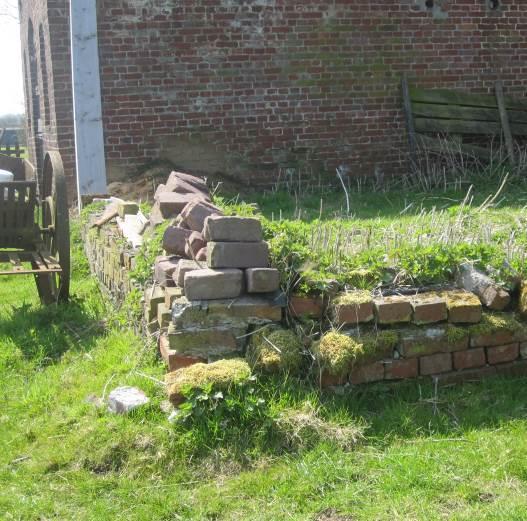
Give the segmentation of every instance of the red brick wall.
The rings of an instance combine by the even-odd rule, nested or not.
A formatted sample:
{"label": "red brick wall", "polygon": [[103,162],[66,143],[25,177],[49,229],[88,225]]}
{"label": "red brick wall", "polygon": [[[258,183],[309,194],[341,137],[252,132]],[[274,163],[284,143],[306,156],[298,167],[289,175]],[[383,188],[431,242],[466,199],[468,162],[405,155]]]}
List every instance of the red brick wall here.
{"label": "red brick wall", "polygon": [[[31,2],[20,2],[21,10],[20,14],[22,50],[24,73],[24,85],[28,134],[29,158],[33,164],[39,165],[45,152],[49,150],[60,150],[69,182],[71,198],[75,196],[75,169],[70,58],[69,33],[69,9],[65,0],[31,0]],[[33,28],[33,45],[28,40],[31,24]],[[42,137],[39,145],[39,130]]]}
{"label": "red brick wall", "polygon": [[[502,0],[498,11],[488,9],[489,0],[436,0],[434,9],[426,9],[424,0],[348,0],[322,1],[254,0],[240,2],[232,0],[158,0],[146,3],[136,0],[98,0],[98,7],[103,113],[107,161],[110,179],[129,174],[156,158],[169,158],[182,168],[197,173],[222,173],[255,183],[274,179],[283,167],[311,164],[316,169],[332,171],[339,164],[347,165],[351,174],[397,173],[405,168],[406,138],[401,110],[400,77],[406,71],[411,82],[429,86],[445,86],[476,91],[489,91],[497,77],[504,79],[506,91],[523,97],[527,81],[527,47],[524,43],[527,26],[527,2],[523,0]],[[70,102],[67,63],[55,66],[55,95],[65,104]],[[71,133],[71,125],[64,119],[58,127],[63,138]],[[67,15],[51,22],[61,27]],[[60,57],[67,52],[60,44]]]}

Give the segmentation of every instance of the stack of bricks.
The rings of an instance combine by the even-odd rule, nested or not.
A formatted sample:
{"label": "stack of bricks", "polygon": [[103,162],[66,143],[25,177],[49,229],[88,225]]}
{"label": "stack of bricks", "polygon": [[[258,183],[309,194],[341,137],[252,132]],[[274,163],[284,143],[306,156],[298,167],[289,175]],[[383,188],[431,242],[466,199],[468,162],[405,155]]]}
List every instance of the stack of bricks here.
{"label": "stack of bricks", "polygon": [[[453,290],[408,296],[394,296],[382,298],[368,298],[367,292],[352,292],[336,298],[330,308],[332,320],[345,333],[358,342],[377,342],[379,347],[374,356],[364,359],[339,375],[322,374],[322,385],[327,386],[344,383],[359,384],[384,380],[390,381],[418,377],[433,377],[445,383],[475,379],[494,374],[527,374],[527,328],[514,313],[496,313],[484,312],[480,300],[474,294],[461,290]],[[388,331],[390,340],[387,344],[384,339]]]}
{"label": "stack of bricks", "polygon": [[257,218],[228,217],[213,213],[204,219],[202,234],[207,245],[206,261],[171,258],[171,280],[164,276],[165,284],[147,290],[145,297],[146,305],[146,318],[150,324],[149,331],[160,329],[159,348],[171,371],[193,363],[213,361],[224,357],[237,356],[243,353],[250,333],[254,328],[282,320],[283,297],[279,291],[279,274],[277,270],[269,267],[269,252],[267,243],[263,241],[261,224]]}

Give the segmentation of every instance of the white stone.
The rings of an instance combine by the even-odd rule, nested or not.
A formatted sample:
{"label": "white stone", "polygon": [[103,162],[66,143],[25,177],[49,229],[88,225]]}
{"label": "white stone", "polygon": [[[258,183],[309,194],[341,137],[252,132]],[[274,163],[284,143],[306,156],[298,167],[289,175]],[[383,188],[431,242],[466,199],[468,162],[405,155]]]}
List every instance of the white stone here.
{"label": "white stone", "polygon": [[120,414],[125,414],[143,405],[148,404],[150,400],[142,390],[134,387],[123,386],[115,389],[109,394],[108,401],[108,410],[113,413]]}

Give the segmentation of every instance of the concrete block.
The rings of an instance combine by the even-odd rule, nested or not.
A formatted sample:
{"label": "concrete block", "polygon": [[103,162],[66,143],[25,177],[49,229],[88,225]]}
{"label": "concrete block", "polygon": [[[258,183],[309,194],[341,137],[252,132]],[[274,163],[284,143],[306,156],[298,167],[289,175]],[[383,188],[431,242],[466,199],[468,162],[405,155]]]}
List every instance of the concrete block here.
{"label": "concrete block", "polygon": [[205,219],[212,215],[222,215],[221,210],[212,204],[202,200],[196,199],[188,203],[181,212],[181,216],[183,221],[189,229],[202,233],[203,231]]}
{"label": "concrete block", "polygon": [[163,256],[157,258],[154,265],[154,279],[160,286],[165,287],[174,286],[175,284],[172,277],[179,263],[180,258],[176,256],[166,257],[168,256]]}
{"label": "concrete block", "polygon": [[141,406],[148,404],[150,400],[143,391],[137,388],[124,386],[125,387],[119,387],[111,391],[108,397],[108,410],[113,413],[120,414],[125,414]]}

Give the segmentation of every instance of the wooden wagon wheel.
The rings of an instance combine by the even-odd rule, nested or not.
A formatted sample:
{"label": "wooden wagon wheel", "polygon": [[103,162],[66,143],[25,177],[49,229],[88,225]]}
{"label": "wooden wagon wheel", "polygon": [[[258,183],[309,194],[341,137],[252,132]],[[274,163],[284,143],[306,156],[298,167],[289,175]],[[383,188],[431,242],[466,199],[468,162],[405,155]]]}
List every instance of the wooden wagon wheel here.
{"label": "wooden wagon wheel", "polygon": [[58,152],[47,152],[44,161],[40,191],[42,218],[42,225],[45,249],[52,259],[57,262],[61,269],[61,273],[51,273],[44,276],[39,276],[37,283],[41,299],[46,303],[61,302],[67,301],[69,297],[70,279],[70,243],[69,210],[67,196],[67,188],[61,156]]}

